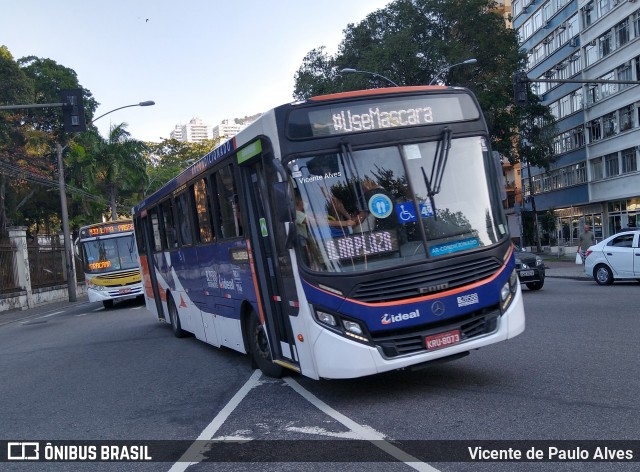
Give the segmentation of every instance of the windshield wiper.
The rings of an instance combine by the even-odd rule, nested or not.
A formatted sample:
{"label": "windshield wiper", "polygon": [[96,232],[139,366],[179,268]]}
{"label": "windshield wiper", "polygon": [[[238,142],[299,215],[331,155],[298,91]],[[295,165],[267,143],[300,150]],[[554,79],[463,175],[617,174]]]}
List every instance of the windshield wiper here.
{"label": "windshield wiper", "polygon": [[421,168],[424,181],[427,188],[427,193],[435,219],[437,220],[437,214],[434,196],[440,192],[442,180],[448,157],[451,145],[451,136],[452,132],[449,128],[445,127],[440,138],[437,143],[435,154],[432,166],[430,179],[427,176],[423,165]]}
{"label": "windshield wiper", "polygon": [[[353,163],[353,152],[350,144],[341,144],[340,158],[343,166],[351,174],[351,178],[347,178],[347,181],[350,185],[353,192],[356,197],[356,208],[358,213],[365,211],[367,207],[363,189],[362,188],[361,180]],[[346,157],[346,163],[344,162]]]}

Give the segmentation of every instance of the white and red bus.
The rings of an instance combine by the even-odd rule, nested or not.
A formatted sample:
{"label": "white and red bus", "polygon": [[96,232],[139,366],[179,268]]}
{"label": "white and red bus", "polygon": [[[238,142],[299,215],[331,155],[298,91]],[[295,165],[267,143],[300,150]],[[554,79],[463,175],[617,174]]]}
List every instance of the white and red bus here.
{"label": "white and red bus", "polygon": [[88,225],[81,228],[76,243],[77,251],[82,261],[89,302],[102,302],[105,308],[111,308],[115,301],[136,297],[142,297],[143,294],[137,249],[135,242],[133,224],[131,219],[121,220]]}
{"label": "white and red bus", "polygon": [[255,363],[268,375],[279,376],[289,369],[312,378],[352,378],[398,369],[418,367],[435,360],[452,359],[522,333],[526,322],[507,222],[503,213],[498,174],[490,147],[487,126],[475,97],[466,89],[440,86],[419,86],[376,89],[326,95],[272,109],[233,138],[206,155],[132,209],[148,307],[158,319],[170,323],[177,337],[188,331],[204,342],[251,354]]}

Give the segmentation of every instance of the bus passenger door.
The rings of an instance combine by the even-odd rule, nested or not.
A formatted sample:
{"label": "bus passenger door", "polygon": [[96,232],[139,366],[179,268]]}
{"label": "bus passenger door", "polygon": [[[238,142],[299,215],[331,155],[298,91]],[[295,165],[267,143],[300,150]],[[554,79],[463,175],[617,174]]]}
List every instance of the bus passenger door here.
{"label": "bus passenger door", "polygon": [[254,267],[258,288],[258,297],[266,324],[273,359],[278,363],[299,370],[299,361],[289,317],[298,315],[297,299],[290,256],[285,247],[286,236],[283,223],[277,221],[273,206],[275,200],[271,198],[272,182],[276,181],[276,171],[269,165],[260,160],[241,167],[245,200],[248,212],[247,219],[250,229],[249,234]]}
{"label": "bus passenger door", "polygon": [[[157,315],[160,320],[165,320],[161,297],[158,284],[155,264],[154,249],[155,242],[154,233],[154,228],[158,228],[157,213],[153,212],[152,214],[141,217],[141,230],[145,248],[146,263],[147,267],[140,267],[143,274],[143,288],[145,292],[145,299],[149,297],[153,297],[156,307]],[[145,280],[144,273],[145,269],[148,273],[149,281]]]}

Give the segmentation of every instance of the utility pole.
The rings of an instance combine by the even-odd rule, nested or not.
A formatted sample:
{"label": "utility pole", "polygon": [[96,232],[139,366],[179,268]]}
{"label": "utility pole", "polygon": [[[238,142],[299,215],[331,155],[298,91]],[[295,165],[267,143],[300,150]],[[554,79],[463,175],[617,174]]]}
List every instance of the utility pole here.
{"label": "utility pole", "polygon": [[65,262],[69,302],[75,302],[77,299],[77,295],[75,275],[73,255],[69,225],[64,173],[63,158],[63,148],[60,143],[56,143],[56,147],[60,195],[61,209],[61,216],[63,231],[65,258]]}
{"label": "utility pole", "polygon": [[527,168],[529,184],[529,199],[531,203],[531,207],[533,215],[534,231],[534,244],[535,242],[537,252],[541,252],[541,246],[539,234],[538,219],[537,211],[536,207],[531,174],[529,161],[527,159]]}

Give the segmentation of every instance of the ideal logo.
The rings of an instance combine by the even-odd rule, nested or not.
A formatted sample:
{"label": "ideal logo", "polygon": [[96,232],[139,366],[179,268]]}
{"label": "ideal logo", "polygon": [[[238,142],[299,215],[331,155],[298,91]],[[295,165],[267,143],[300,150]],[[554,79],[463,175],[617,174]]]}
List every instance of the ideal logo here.
{"label": "ideal logo", "polygon": [[235,284],[233,279],[224,279],[221,275],[220,277],[220,281],[219,286],[221,289],[230,290],[235,290]]}
{"label": "ideal logo", "polygon": [[381,319],[381,324],[386,325],[393,323],[404,321],[411,319],[420,317],[419,309],[408,313],[400,313],[396,315],[384,314]]}
{"label": "ideal logo", "polygon": [[473,294],[465,295],[457,297],[457,301],[458,307],[461,307],[475,304],[479,303],[479,298],[477,293],[471,293]]}

